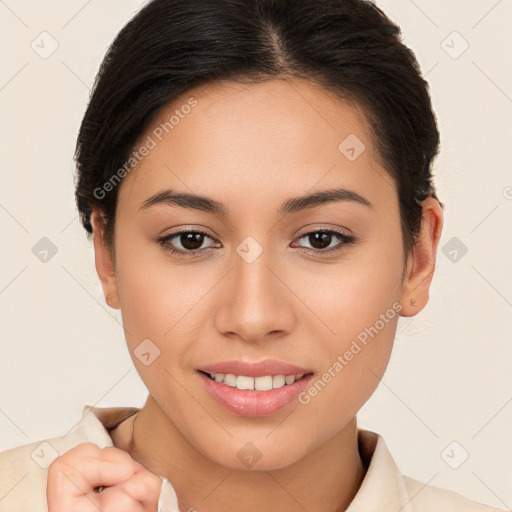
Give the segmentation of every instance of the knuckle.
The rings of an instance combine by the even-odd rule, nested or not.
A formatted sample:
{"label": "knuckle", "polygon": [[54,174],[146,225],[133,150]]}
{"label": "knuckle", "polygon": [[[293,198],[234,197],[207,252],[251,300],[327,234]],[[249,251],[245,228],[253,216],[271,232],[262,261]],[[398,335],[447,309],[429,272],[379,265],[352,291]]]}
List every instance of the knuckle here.
{"label": "knuckle", "polygon": [[137,462],[129,453],[114,446],[108,446],[102,449],[101,453],[101,457],[105,460],[109,460],[124,465],[133,467],[137,467]]}
{"label": "knuckle", "polygon": [[77,458],[81,458],[90,457],[96,455],[99,449],[99,447],[93,443],[86,442],[88,443],[81,443],[73,447],[62,454],[59,458],[63,461],[73,460]]}
{"label": "knuckle", "polygon": [[104,447],[101,452],[102,456],[111,460],[114,460],[120,463],[125,464],[132,464],[136,462],[129,453],[119,448],[115,447]]}
{"label": "knuckle", "polygon": [[67,460],[64,460],[62,455],[53,460],[48,467],[48,477],[51,478],[61,471],[62,471],[63,467],[67,466],[68,465],[66,461]]}
{"label": "knuckle", "polygon": [[69,468],[80,459],[93,456],[98,448],[94,443],[82,443],[68,450],[61,454],[52,461],[48,467],[48,474],[53,474],[59,471],[62,471],[65,467]]}
{"label": "knuckle", "polygon": [[101,450],[96,444],[89,442],[85,442],[77,445],[66,453],[73,452],[82,456],[91,455],[96,455]]}

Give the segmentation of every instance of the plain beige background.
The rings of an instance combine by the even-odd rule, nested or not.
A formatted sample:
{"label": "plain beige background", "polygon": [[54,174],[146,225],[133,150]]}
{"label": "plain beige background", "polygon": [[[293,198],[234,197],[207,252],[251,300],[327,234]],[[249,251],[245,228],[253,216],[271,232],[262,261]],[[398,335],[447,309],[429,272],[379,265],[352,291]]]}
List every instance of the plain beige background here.
{"label": "plain beige background", "polygon": [[[393,356],[380,386],[359,414],[360,425],[382,433],[402,472],[432,485],[450,488],[473,499],[502,508],[512,508],[512,271],[512,141],[511,0],[381,0],[376,3],[401,26],[405,41],[414,50],[430,86],[442,138],[441,154],[434,165],[439,195],[446,204],[445,224],[429,306],[413,319],[401,318]],[[83,405],[143,405],[147,393],[133,366],[124,342],[119,313],[106,306],[94,267],[92,247],[78,221],[73,192],[73,154],[76,135],[100,61],[113,37],[144,2],[132,0],[4,0],[0,0],[0,30],[4,61],[0,68],[1,148],[0,226],[3,251],[0,269],[0,450],[66,433],[80,418]],[[46,260],[41,262],[41,247],[53,247]]]}

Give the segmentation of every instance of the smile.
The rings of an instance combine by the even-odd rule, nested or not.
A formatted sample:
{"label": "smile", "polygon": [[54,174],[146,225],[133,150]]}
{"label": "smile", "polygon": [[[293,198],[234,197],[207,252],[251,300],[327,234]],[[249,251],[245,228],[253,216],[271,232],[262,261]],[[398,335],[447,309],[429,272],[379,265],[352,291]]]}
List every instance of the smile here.
{"label": "smile", "polygon": [[247,390],[266,391],[281,388],[286,385],[290,385],[299,380],[304,376],[304,374],[292,375],[269,375],[258,377],[240,375],[217,373],[210,372],[206,374],[213,380],[219,383],[223,383],[231,387],[235,387],[241,390]]}
{"label": "smile", "polygon": [[281,374],[260,376],[255,377],[251,376],[200,371],[196,372],[208,397],[230,413],[237,416],[256,418],[274,415],[298,401],[298,395],[306,389],[314,375],[313,373],[290,375]]}

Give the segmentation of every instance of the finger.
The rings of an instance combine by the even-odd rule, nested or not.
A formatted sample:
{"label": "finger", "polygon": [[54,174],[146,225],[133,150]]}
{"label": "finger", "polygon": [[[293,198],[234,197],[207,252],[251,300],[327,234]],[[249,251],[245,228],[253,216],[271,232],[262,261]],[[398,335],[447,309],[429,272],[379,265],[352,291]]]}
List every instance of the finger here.
{"label": "finger", "polygon": [[118,486],[132,498],[143,504],[145,510],[156,510],[162,486],[162,479],[144,468],[122,484]]}
{"label": "finger", "polygon": [[131,456],[129,453],[116,447],[107,447],[101,448],[93,443],[85,442],[87,443],[80,443],[60,456],[65,460],[69,458],[75,459],[75,457],[84,458],[92,457],[93,458],[100,458],[103,460],[108,460],[113,462],[126,463],[126,464],[135,463],[135,465],[139,465]]}
{"label": "finger", "polygon": [[101,510],[98,497],[100,495],[90,492],[86,482],[83,482],[80,475],[73,473],[73,470],[67,470],[62,467],[63,471],[56,471],[48,474],[48,479],[46,493],[48,511],[57,512],[68,512],[72,510],[74,512],[97,512]]}
{"label": "finger", "polygon": [[143,512],[156,510],[157,505],[152,509],[147,508],[139,501],[130,496],[124,489],[119,486],[116,486],[105,489],[99,496],[99,509],[94,512]]}
{"label": "finger", "polygon": [[124,482],[130,478],[138,469],[130,465],[98,459],[90,459],[77,460],[70,463],[63,462],[57,462],[48,473],[48,478],[56,487],[73,495],[78,496],[91,492],[96,487],[101,485],[107,487],[117,485]]}
{"label": "finger", "polygon": [[79,483],[80,475],[72,474],[72,469],[68,472],[64,471],[60,472],[70,484],[66,487],[61,484],[60,489],[61,493],[56,493],[53,497],[48,494],[48,510],[55,512],[97,512],[102,511],[107,512],[138,512],[153,511],[157,509],[161,483],[161,479],[147,470],[138,472],[125,482],[107,488],[99,494],[89,488],[88,493]]}
{"label": "finger", "polygon": [[132,457],[129,453],[123,450],[116,447],[106,447],[101,449],[98,453],[102,460],[120,464],[122,464],[127,468],[131,468],[132,474],[134,474],[139,471],[147,471],[146,467],[134,459]]}
{"label": "finger", "polygon": [[123,483],[143,468],[141,464],[133,460],[129,454],[119,449],[102,449],[91,443],[82,443],[54,460],[48,469],[47,492],[47,502],[52,511],[58,506],[72,508],[77,503],[94,504],[98,495],[93,489],[98,486],[114,486]]}

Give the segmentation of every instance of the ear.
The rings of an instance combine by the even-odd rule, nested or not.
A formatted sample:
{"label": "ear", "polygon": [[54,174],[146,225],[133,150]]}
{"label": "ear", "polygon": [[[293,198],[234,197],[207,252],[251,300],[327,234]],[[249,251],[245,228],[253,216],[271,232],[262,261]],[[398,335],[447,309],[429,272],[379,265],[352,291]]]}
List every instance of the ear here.
{"label": "ear", "polygon": [[98,210],[94,210],[91,216],[91,222],[93,229],[93,238],[95,254],[95,266],[102,285],[103,291],[108,305],[115,309],[119,309],[119,301],[115,271],[111,255],[105,240],[104,222]]}
{"label": "ear", "polygon": [[434,197],[428,197],[422,203],[423,213],[422,211],[421,232],[417,242],[408,257],[406,273],[404,279],[400,301],[402,308],[400,315],[407,317],[415,315],[425,307],[429,299],[429,291],[435,268],[437,250],[443,226],[443,211],[439,202]]}

